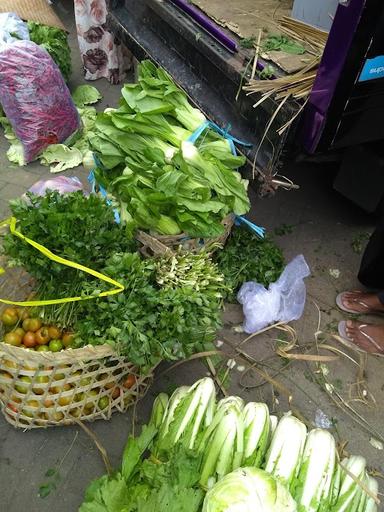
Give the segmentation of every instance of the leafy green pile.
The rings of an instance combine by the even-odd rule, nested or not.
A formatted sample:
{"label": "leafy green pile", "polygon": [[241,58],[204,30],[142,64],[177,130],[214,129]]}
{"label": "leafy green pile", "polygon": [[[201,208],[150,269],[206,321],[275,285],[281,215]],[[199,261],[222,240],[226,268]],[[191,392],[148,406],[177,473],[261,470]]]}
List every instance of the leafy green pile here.
{"label": "leafy green pile", "polygon": [[[83,164],[87,170],[91,170],[94,166],[93,154],[90,150],[90,146],[89,139],[94,136],[97,112],[93,106],[88,106],[101,99],[101,95],[95,87],[88,85],[81,85],[76,88],[72,96],[72,98],[77,108],[81,121],[82,128],[80,133],[76,135],[72,141],[70,146],[66,144],[53,144],[49,146],[43,151],[39,157],[41,165],[50,165],[50,172],[55,173],[60,172]],[[24,166],[23,148],[21,143],[16,136],[9,121],[0,108],[0,124],[3,128],[5,137],[9,140],[10,146],[6,153],[8,160],[20,166]]]}
{"label": "leafy green pile", "polygon": [[[49,192],[41,198],[28,193],[28,202],[18,198],[10,202],[12,214],[18,221],[18,227],[26,236],[39,243],[58,255],[96,270],[101,270],[105,265],[108,258],[115,253],[135,249],[135,244],[126,235],[125,230],[115,222],[113,209],[96,195],[84,196],[81,191],[62,195],[57,192]],[[90,278],[95,289],[95,282],[89,275],[72,268],[58,264],[44,257],[34,248],[17,237],[7,234],[3,241],[3,250],[13,265],[22,266],[37,282],[39,296],[48,299],[69,296],[75,291],[82,291],[85,284]]]}
{"label": "leafy green pile", "polygon": [[187,141],[193,132],[207,120],[198,109],[191,107],[184,92],[177,87],[168,74],[148,61],[143,61],[139,68],[138,84],[126,84],[122,90],[122,96],[119,109],[108,109],[97,117],[95,137],[91,138],[91,144],[97,157],[101,164],[96,171],[97,181],[116,198],[121,210],[121,218],[131,229],[138,228],[152,230],[158,233],[172,235],[184,232],[192,236],[215,237],[223,233],[222,220],[230,213],[242,215],[250,209],[246,190],[247,184],[236,170],[245,163],[245,158],[232,155],[228,140],[207,129],[196,146]]}
{"label": "leafy green pile", "polygon": [[276,245],[274,241],[267,237],[262,239],[245,227],[235,227],[227,243],[222,251],[218,251],[215,256],[215,260],[224,277],[226,284],[231,291],[226,295],[226,299],[230,302],[235,303],[238,290],[244,282],[251,281],[255,281],[266,286],[275,281],[279,278],[283,270],[285,262],[281,249]]}
{"label": "leafy green pile", "polygon": [[78,512],[194,512],[198,512],[201,508],[204,496],[204,492],[196,486],[199,478],[199,458],[191,451],[186,450],[180,447],[175,450],[167,463],[160,464],[155,460],[148,459],[142,460],[143,455],[150,445],[157,432],[155,426],[151,425],[143,428],[141,435],[137,438],[130,437],[124,451],[121,469],[111,477],[104,476],[92,483],[86,491],[85,501],[81,506]]}
{"label": "leafy green pile", "polygon": [[[172,360],[185,358],[200,350],[205,350],[208,343],[212,342],[216,331],[221,324],[220,312],[224,290],[223,279],[207,254],[165,256],[159,260],[142,260],[138,253],[127,253],[111,256],[102,272],[117,280],[125,286],[125,292],[107,298],[87,301],[81,305],[76,326],[77,346],[108,343],[130,358],[132,362],[141,367],[149,368],[163,359]],[[89,283],[89,294],[93,291]]]}
{"label": "leafy green pile", "polygon": [[39,45],[47,51],[58,66],[65,80],[69,80],[72,68],[71,61],[71,53],[67,38],[67,34],[64,30],[54,27],[44,25],[36,22],[28,21],[28,27],[31,41]]}

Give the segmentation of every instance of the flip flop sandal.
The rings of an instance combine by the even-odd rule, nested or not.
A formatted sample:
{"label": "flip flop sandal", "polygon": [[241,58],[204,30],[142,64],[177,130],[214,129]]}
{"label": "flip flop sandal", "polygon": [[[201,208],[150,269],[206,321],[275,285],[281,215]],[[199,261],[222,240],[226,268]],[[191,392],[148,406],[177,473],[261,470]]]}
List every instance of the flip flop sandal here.
{"label": "flip flop sandal", "polygon": [[[344,305],[342,299],[346,292],[341,292],[336,298],[336,303],[339,309],[350,314],[360,315],[364,314],[364,311],[360,312],[350,309],[345,306]],[[374,313],[374,311],[369,311],[370,307],[362,301],[355,300],[356,303],[362,306],[367,309],[367,313]]]}
{"label": "flip flop sandal", "polygon": [[346,330],[347,325],[347,321],[341,321],[338,325],[338,330],[340,338],[339,338],[342,343],[346,346],[358,352],[379,357],[384,357],[384,353],[381,348],[376,342],[373,338],[360,329],[367,327],[367,324],[361,324],[359,328],[360,333],[377,349],[382,351],[377,353],[369,352],[365,351],[367,350],[362,349],[356,344],[348,338]]}

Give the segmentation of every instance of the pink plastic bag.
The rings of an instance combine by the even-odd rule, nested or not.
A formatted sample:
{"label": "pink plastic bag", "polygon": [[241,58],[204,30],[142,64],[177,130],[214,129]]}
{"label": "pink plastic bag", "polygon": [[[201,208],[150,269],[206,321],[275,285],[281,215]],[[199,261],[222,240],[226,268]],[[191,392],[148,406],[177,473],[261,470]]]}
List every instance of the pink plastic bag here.
{"label": "pink plastic bag", "polygon": [[69,139],[72,134],[80,128],[80,119],[59,69],[47,52],[31,41],[18,41],[5,47],[0,53],[0,103],[24,149],[24,158],[26,163],[33,160],[50,144],[62,143]]}
{"label": "pink plastic bag", "polygon": [[57,191],[61,194],[69,193],[81,190],[84,191],[84,187],[80,180],[76,177],[57,176],[53,178],[46,180],[40,180],[30,187],[28,191],[36,195],[41,196],[45,195],[47,190]]}

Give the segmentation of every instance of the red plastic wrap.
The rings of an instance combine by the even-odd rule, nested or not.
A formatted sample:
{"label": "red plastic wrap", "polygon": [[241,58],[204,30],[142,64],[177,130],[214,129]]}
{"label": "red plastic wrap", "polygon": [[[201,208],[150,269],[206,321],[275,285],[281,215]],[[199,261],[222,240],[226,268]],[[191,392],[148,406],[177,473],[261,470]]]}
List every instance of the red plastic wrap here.
{"label": "red plastic wrap", "polygon": [[47,52],[31,41],[19,41],[4,48],[0,53],[0,103],[24,149],[24,159],[26,163],[35,159],[48,145],[65,142],[74,132],[80,128],[80,119],[59,69]]}

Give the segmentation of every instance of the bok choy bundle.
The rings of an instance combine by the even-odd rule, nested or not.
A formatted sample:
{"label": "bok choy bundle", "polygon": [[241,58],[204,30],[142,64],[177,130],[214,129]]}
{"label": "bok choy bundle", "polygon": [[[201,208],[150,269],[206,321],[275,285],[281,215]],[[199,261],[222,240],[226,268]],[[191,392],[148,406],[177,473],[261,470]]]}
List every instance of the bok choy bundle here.
{"label": "bok choy bundle", "polygon": [[207,121],[203,114],[189,104],[186,94],[178,87],[164,70],[146,60],[139,65],[138,84],[124,84],[119,109],[108,109],[97,117],[95,134],[90,141],[99,164],[95,172],[97,182],[113,196],[120,211],[121,220],[131,229],[140,228],[166,235],[176,235],[184,232],[193,237],[216,237],[225,232],[221,221],[230,214],[244,215],[251,207],[247,194],[247,181],[242,179],[238,170],[245,162],[245,158],[233,155],[229,141],[217,133],[207,128],[194,144],[189,140],[194,131]]}

